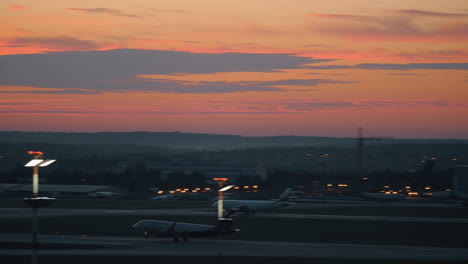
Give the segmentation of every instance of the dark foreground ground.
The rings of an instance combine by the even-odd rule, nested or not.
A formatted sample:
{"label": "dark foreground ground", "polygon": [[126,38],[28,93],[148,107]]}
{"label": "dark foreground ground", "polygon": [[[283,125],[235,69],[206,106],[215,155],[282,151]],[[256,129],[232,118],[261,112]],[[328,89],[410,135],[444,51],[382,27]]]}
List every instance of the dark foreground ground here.
{"label": "dark foreground ground", "polygon": [[[62,264],[105,263],[119,264],[134,263],[159,263],[182,264],[194,263],[213,264],[218,264],[222,263],[227,264],[291,264],[376,264],[466,264],[466,261],[414,260],[391,260],[369,259],[354,259],[350,260],[342,259],[333,259],[281,257],[226,257],[220,256],[206,257],[192,256],[188,257],[168,256],[161,256],[157,257],[151,256],[104,256],[94,255],[92,256],[71,255],[67,256],[40,256],[37,263],[56,264]],[[20,264],[31,263],[31,256],[1,256],[2,263],[15,263]]]}
{"label": "dark foreground ground", "polygon": [[[463,249],[468,248],[465,235],[468,225],[465,220],[458,222],[443,221],[428,222],[423,218],[432,217],[458,219],[468,219],[468,207],[439,204],[433,205],[383,204],[376,203],[364,205],[334,204],[309,207],[300,206],[264,213],[259,212],[253,216],[239,216],[234,218],[235,228],[242,229],[238,237],[243,241],[271,241],[275,243],[287,242],[304,243],[320,243],[341,244],[428,247]],[[142,235],[131,228],[133,224],[142,219],[149,219],[206,224],[215,224],[215,211],[212,216],[206,215],[193,215],[189,212],[185,215],[143,215],[137,210],[133,213],[122,213],[127,209],[174,208],[207,212],[208,202],[182,202],[148,201],[144,203],[133,201],[78,201],[62,201],[56,204],[54,208],[74,208],[111,209],[117,211],[112,215],[61,215],[42,217],[38,219],[39,236],[56,235],[64,235],[84,237],[105,236],[110,238],[122,236],[143,242]],[[365,255],[351,258],[342,258],[343,248],[338,247],[335,257],[302,257],[291,254],[287,257],[277,256],[228,256],[224,255],[204,256],[183,256],[176,254],[169,256],[150,256],[144,255],[118,256],[96,252],[89,254],[73,253],[59,254],[68,250],[67,246],[61,249],[59,243],[41,245],[38,263],[127,263],[132,262],[193,263],[323,263],[358,263],[362,264],[373,263],[390,263],[394,264],[407,263],[417,264],[422,263],[466,263],[468,256],[462,260],[448,258],[442,259],[392,258],[373,258]],[[29,237],[26,242],[0,243],[0,263],[31,263]],[[31,217],[27,215],[22,217],[0,215],[0,237],[4,234],[31,234]],[[351,219],[310,219],[298,217],[285,217],[281,215],[288,214],[292,215],[299,213],[304,215],[319,214],[357,216],[381,216],[398,217],[405,216],[415,218],[411,221],[397,220],[398,221]],[[13,208],[25,208],[20,201],[0,201],[1,206]],[[188,245],[201,242],[195,240],[189,240]],[[47,253],[47,249],[56,250],[54,254]],[[5,254],[9,252],[23,252],[19,254]],[[272,248],[272,250],[281,251],[281,247]],[[234,237],[224,238],[233,241]],[[74,248],[81,247],[75,244]]]}

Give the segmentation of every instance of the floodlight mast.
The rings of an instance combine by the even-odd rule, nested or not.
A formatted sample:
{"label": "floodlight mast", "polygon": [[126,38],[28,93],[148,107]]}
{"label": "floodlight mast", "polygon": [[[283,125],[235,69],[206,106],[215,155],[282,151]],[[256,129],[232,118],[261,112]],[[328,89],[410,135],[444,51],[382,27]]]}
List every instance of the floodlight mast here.
{"label": "floodlight mast", "polygon": [[213,178],[213,180],[218,181],[218,188],[219,186],[218,195],[218,220],[223,220],[223,192],[228,190],[233,187],[235,186],[233,185],[227,186],[223,188],[223,186],[224,182],[228,180],[228,178]]}
{"label": "floodlight mast", "polygon": [[43,159],[43,152],[39,151],[28,151],[28,154],[33,155],[33,159],[26,164],[25,167],[33,167],[33,198],[25,198],[25,203],[33,209],[32,228],[32,251],[33,249],[32,258],[32,264],[37,264],[37,211],[39,206],[46,206],[50,204],[55,198],[50,198],[44,197],[38,198],[39,184],[39,167],[44,167],[52,164],[56,160]]}
{"label": "floodlight mast", "polygon": [[43,152],[39,151],[28,151],[28,154],[33,155],[33,159],[26,164],[25,167],[33,167],[33,197],[36,198],[38,197],[39,185],[39,167],[44,167],[49,165],[56,161],[54,160],[44,159],[43,156]]}

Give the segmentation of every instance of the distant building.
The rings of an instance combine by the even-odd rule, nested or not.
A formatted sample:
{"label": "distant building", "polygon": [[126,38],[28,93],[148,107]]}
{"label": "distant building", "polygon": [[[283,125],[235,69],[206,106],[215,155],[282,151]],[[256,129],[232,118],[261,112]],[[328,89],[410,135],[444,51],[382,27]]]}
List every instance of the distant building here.
{"label": "distant building", "polygon": [[81,170],[87,174],[115,173],[124,173],[128,166],[127,161],[121,160],[112,159],[92,158],[61,158],[59,162],[56,163],[56,168],[65,169],[69,171],[77,170]]}
{"label": "distant building", "polygon": [[196,172],[202,173],[207,180],[217,177],[229,178],[230,179],[235,180],[242,176],[244,176],[263,181],[267,179],[267,170],[262,164],[242,163],[223,163],[201,162],[176,162],[147,162],[147,170],[160,170],[162,180],[168,180],[169,176],[174,173],[183,173],[190,174]]}
{"label": "distant building", "polygon": [[452,168],[454,169],[453,182],[453,193],[457,196],[466,199],[468,198],[468,165],[459,165]]}

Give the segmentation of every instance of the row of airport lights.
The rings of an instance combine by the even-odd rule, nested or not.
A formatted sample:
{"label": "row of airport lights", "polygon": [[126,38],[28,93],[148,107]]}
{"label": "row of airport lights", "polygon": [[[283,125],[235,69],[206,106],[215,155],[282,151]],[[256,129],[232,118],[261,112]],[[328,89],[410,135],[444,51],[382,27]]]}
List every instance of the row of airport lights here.
{"label": "row of airport lights", "polygon": [[[415,190],[412,190],[412,187],[408,185],[404,189],[400,189],[396,191],[392,189],[389,185],[387,185],[383,186],[384,189],[379,192],[389,194],[395,194],[402,193],[402,194],[406,192],[407,195],[412,196],[417,196],[421,195],[421,193]],[[422,194],[427,195],[432,195],[432,187],[430,186],[425,186]],[[450,189],[445,189],[446,192],[450,192],[452,190]]]}
{"label": "row of airport lights", "polygon": [[[381,193],[390,194],[403,194],[405,193],[410,196],[417,196],[421,194],[420,192],[414,190],[413,191],[411,186],[407,185],[404,189],[401,189],[395,190],[395,188],[392,188],[388,185],[384,185],[382,190],[380,191]],[[425,186],[423,192],[424,195],[432,195],[432,187],[430,186]],[[348,184],[335,184],[336,187],[349,187]],[[325,185],[330,189],[335,185],[330,183],[329,183]],[[450,192],[452,190],[450,189],[445,189],[446,192]],[[362,179],[366,179],[368,178],[364,178]]]}
{"label": "row of airport lights", "polygon": [[[165,193],[173,194],[178,193],[193,193],[204,192],[208,192],[212,190],[212,188],[208,187],[202,188],[198,187],[193,189],[187,188],[177,188],[173,190],[166,191],[162,190],[157,191],[156,194],[158,195],[162,195]],[[258,185],[248,186],[250,185],[246,185],[241,187],[238,186],[234,186],[233,189],[237,190],[241,190],[248,191],[253,190],[254,192],[258,190],[259,186]]]}

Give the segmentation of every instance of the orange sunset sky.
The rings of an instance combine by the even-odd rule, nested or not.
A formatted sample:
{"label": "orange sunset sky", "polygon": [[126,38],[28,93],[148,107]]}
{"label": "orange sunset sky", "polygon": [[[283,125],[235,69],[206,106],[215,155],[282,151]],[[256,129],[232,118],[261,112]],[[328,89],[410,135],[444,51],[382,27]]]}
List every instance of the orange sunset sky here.
{"label": "orange sunset sky", "polygon": [[0,4],[0,130],[84,132],[113,131],[172,131],[259,136],[287,135],[353,137],[357,136],[357,127],[364,127],[365,136],[393,136],[397,138],[468,138],[468,0],[329,0],[325,1],[305,0],[175,0],[167,1],[145,0],[72,1],[42,0],[3,0]]}

